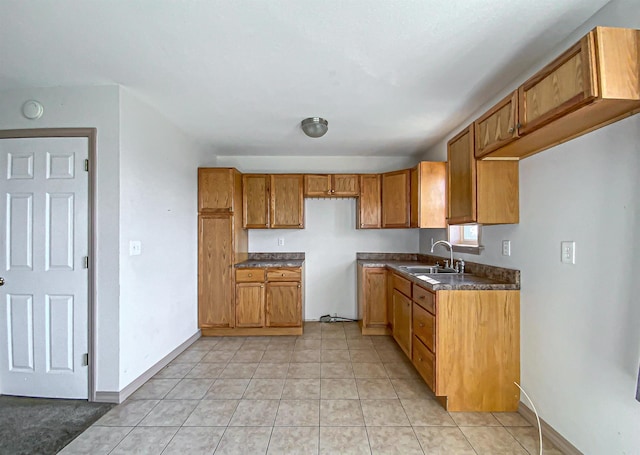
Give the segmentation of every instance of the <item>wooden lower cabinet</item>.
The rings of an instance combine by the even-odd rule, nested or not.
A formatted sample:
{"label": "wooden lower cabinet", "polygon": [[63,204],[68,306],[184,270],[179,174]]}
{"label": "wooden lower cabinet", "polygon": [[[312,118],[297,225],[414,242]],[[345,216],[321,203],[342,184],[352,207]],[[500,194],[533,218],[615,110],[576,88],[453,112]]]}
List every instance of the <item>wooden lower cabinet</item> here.
{"label": "wooden lower cabinet", "polygon": [[358,265],[358,318],[360,327],[363,335],[383,335],[392,333],[388,329],[389,323],[387,308],[387,270],[383,267],[365,267]]}
{"label": "wooden lower cabinet", "polygon": [[301,282],[285,282],[278,281],[267,283],[266,322],[266,327],[301,327],[302,322],[301,287]]}
{"label": "wooden lower cabinet", "polygon": [[412,304],[411,299],[400,292],[396,289],[394,289],[392,298],[393,310],[393,336],[397,343],[407,356],[411,357],[411,345],[412,329],[411,324]]}
{"label": "wooden lower cabinet", "polygon": [[265,302],[265,287],[264,283],[236,283],[236,293],[235,297],[236,303],[235,313],[236,317],[236,327],[264,327],[265,321],[264,300]]}
{"label": "wooden lower cabinet", "polygon": [[470,290],[432,291],[391,272],[388,277],[392,310],[392,334],[399,346],[411,360],[417,371],[448,411],[484,412],[517,411],[520,394],[514,382],[519,382],[520,361],[519,312],[519,291]]}

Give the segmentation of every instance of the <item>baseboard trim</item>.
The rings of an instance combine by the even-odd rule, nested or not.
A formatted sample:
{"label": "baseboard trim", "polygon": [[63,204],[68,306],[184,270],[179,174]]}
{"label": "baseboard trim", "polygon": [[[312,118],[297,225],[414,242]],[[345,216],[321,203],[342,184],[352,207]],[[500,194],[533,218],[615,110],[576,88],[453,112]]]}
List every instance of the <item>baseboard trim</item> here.
{"label": "baseboard trim", "polygon": [[[540,417],[540,423],[542,430],[543,437],[547,439],[552,443],[565,455],[585,455],[574,446],[550,425]],[[520,401],[518,411],[522,416],[527,421],[537,428],[536,415],[527,405]]]}
{"label": "baseboard trim", "polygon": [[197,330],[194,334],[177,347],[125,387],[120,392],[108,391],[96,391],[95,396],[95,401],[99,402],[114,403],[118,404],[124,401],[146,382],[156,374],[196,341],[201,337],[201,331]]}

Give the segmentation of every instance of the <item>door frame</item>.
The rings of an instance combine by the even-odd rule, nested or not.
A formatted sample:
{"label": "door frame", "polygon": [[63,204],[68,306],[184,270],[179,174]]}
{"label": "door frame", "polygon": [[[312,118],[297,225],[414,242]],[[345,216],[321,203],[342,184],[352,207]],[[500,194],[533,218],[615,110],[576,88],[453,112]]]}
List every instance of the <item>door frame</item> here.
{"label": "door frame", "polygon": [[87,297],[88,309],[88,318],[87,322],[88,334],[88,355],[89,359],[88,374],[88,402],[96,401],[96,375],[97,371],[96,344],[95,336],[97,325],[97,315],[96,306],[97,298],[96,267],[99,250],[95,234],[97,199],[96,183],[97,155],[97,128],[37,128],[35,129],[18,129],[0,130],[0,139],[52,138],[57,137],[84,137],[88,139],[88,157],[89,161],[88,182],[88,237],[89,241],[88,250],[89,257],[88,280],[88,293]]}

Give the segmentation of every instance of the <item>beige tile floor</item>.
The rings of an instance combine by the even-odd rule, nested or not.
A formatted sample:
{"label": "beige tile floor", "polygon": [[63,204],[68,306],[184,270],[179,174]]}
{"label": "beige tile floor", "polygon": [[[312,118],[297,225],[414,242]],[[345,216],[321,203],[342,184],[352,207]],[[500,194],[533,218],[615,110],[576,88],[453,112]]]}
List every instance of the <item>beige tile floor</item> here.
{"label": "beige tile floor", "polygon": [[[435,401],[434,397],[391,337],[362,337],[356,323],[306,323],[302,337],[245,337],[203,338],[199,340],[139,389],[124,403],[114,408],[64,449],[62,454],[320,454],[490,454],[538,454],[536,430],[517,413],[448,413]],[[545,441],[545,454],[554,455],[562,453]]]}

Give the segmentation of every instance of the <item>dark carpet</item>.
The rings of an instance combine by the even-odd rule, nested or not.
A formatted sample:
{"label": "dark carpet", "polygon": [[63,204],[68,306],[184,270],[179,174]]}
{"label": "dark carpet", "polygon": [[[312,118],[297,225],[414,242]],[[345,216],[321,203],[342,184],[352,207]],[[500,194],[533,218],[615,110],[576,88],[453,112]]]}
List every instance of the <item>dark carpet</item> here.
{"label": "dark carpet", "polygon": [[85,400],[48,399],[6,396],[0,396],[0,455],[54,455],[114,406],[113,404],[99,403],[91,403]]}

